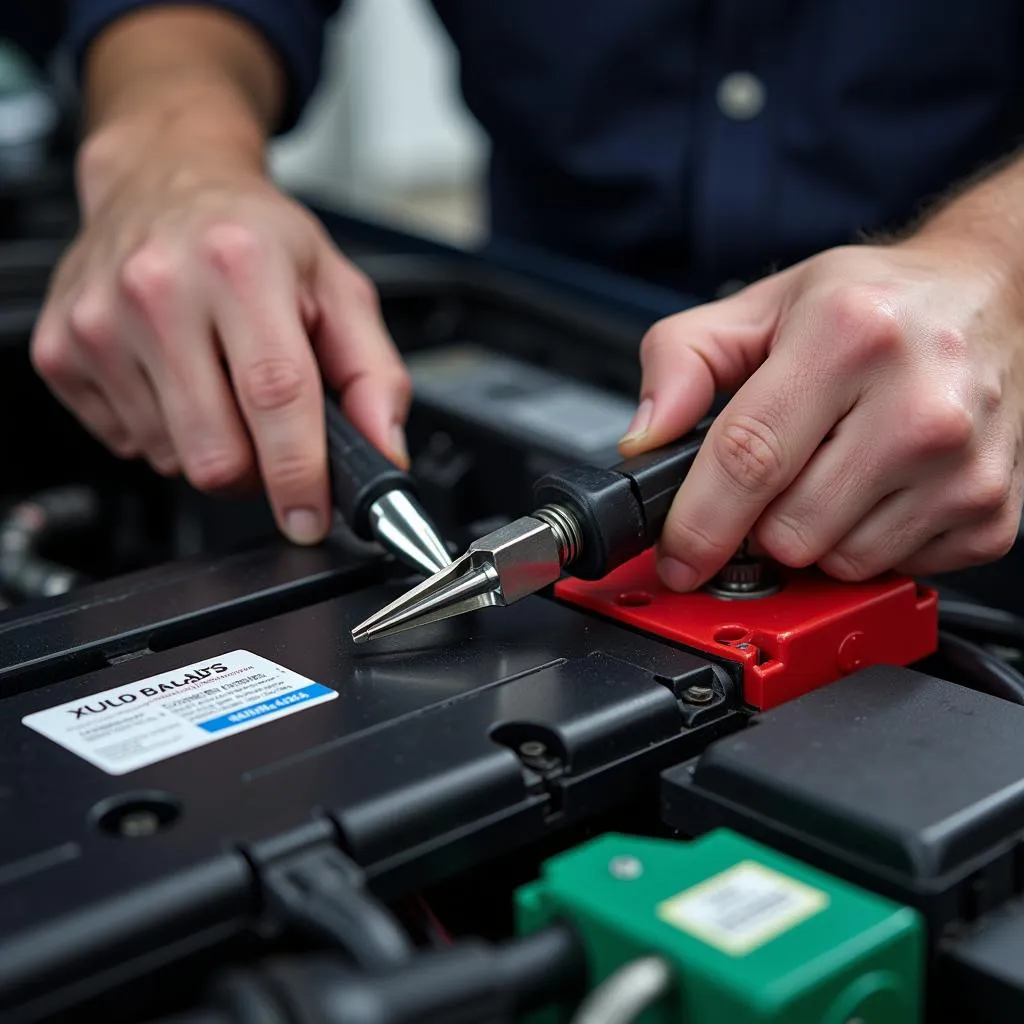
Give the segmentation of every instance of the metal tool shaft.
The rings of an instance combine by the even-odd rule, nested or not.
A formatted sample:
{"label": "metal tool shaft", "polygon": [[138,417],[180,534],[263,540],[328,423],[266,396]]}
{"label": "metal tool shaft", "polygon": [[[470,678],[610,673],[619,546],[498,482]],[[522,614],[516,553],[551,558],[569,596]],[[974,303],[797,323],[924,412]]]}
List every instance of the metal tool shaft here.
{"label": "metal tool shaft", "polygon": [[410,567],[418,569],[428,576],[445,568],[452,563],[451,555],[424,512],[412,495],[404,491],[395,490],[385,494],[369,507],[369,528],[377,542]]}
{"label": "metal tool shaft", "polygon": [[581,549],[581,535],[576,521],[567,510],[548,506],[497,530],[473,542],[463,556],[357,626],[352,632],[353,640],[359,643],[444,620],[473,610],[510,604],[556,581],[562,569]]}
{"label": "metal tool shaft", "polygon": [[547,524],[552,531],[558,550],[561,567],[572,564],[582,551],[583,539],[580,524],[570,511],[558,505],[546,505],[533,512],[533,517]]}
{"label": "metal tool shaft", "polygon": [[443,540],[414,496],[414,483],[410,475],[385,458],[345,416],[338,405],[329,396],[326,400],[325,411],[333,503],[356,535],[366,540],[375,540],[404,564],[429,576],[451,564],[452,559]]}
{"label": "metal tool shaft", "polygon": [[680,441],[612,468],[572,467],[549,474],[538,482],[535,492],[539,507],[532,513],[473,542],[459,559],[355,627],[352,637],[357,644],[487,607],[510,604],[557,581],[564,569],[583,579],[598,579],[657,542],[674,498],[696,456],[707,427]]}

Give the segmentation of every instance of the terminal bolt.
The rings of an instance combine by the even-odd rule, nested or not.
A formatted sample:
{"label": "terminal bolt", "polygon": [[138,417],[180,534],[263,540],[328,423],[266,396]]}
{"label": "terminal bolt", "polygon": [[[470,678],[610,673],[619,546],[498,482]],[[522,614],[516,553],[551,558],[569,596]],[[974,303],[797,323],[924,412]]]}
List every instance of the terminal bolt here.
{"label": "terminal bolt", "polygon": [[766,597],[777,592],[781,585],[776,567],[770,560],[752,555],[749,551],[749,542],[745,539],[738,552],[718,573],[707,585],[707,590],[716,597],[728,600],[740,600]]}
{"label": "terminal bolt", "polygon": [[705,686],[690,686],[683,692],[683,700],[687,703],[701,705],[710,703],[714,700],[715,694],[713,688]]}

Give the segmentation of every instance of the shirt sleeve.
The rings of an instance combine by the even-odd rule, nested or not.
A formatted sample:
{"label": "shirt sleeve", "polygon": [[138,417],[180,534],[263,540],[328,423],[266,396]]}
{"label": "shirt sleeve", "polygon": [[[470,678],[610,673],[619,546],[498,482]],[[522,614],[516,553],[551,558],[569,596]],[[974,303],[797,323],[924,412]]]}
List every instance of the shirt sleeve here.
{"label": "shirt sleeve", "polygon": [[[344,4],[346,0],[188,0],[189,6],[205,6],[230,13],[245,20],[260,32],[282,61],[286,76],[286,96],[282,120],[276,129],[282,133],[295,125],[320,78],[326,25]],[[167,0],[69,0],[67,45],[73,58],[76,76],[80,76],[83,59],[90,44],[104,29],[121,16],[152,6],[166,6]]]}

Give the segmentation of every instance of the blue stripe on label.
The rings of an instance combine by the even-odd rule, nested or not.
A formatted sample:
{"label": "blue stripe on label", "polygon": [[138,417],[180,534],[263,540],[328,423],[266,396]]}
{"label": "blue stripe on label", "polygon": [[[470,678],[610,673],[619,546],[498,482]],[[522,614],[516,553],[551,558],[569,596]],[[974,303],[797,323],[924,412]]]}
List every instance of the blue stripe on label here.
{"label": "blue stripe on label", "polygon": [[333,692],[323,685],[313,683],[306,686],[242,708],[219,717],[195,724],[207,732],[216,732],[271,715]]}

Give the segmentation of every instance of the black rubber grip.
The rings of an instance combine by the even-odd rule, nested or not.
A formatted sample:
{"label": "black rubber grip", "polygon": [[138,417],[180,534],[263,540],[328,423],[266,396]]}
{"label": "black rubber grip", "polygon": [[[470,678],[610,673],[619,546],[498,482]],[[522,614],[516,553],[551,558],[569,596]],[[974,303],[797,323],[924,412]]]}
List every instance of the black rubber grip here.
{"label": "black rubber grip", "polygon": [[534,486],[534,500],[537,505],[558,505],[567,509],[579,524],[582,536],[581,550],[576,559],[566,566],[566,571],[581,579],[599,580],[615,567],[645,548],[645,528],[639,503],[634,496],[630,479],[623,474],[610,469],[581,466],[555,471],[540,478]]}
{"label": "black rubber grip", "polygon": [[362,539],[371,540],[369,509],[374,502],[390,491],[399,490],[415,493],[412,478],[378,451],[347,418],[333,398],[328,394],[324,399],[332,498],[335,506],[353,531]]}
{"label": "black rubber grip", "polygon": [[627,477],[631,482],[632,490],[640,508],[640,514],[644,522],[644,549],[656,543],[662,531],[675,496],[692,466],[706,434],[706,426],[671,444],[625,461],[614,467],[615,471]]}
{"label": "black rubber grip", "polygon": [[689,471],[711,422],[706,420],[695,431],[674,443],[625,461],[610,469],[573,467],[550,473],[539,479],[533,490],[536,505],[558,504],[569,510],[577,520],[582,534],[581,553],[565,570],[580,579],[598,580],[656,543],[664,526],[675,495]]}

